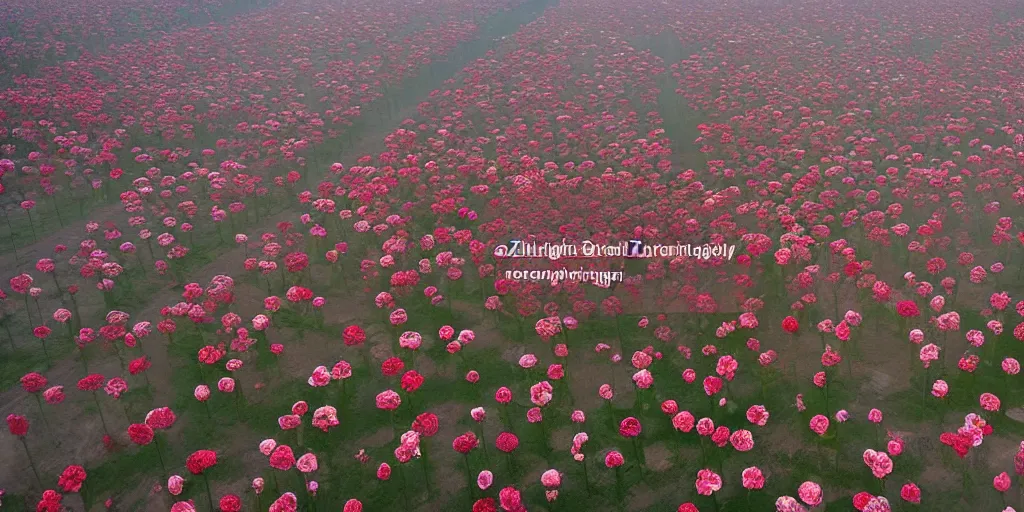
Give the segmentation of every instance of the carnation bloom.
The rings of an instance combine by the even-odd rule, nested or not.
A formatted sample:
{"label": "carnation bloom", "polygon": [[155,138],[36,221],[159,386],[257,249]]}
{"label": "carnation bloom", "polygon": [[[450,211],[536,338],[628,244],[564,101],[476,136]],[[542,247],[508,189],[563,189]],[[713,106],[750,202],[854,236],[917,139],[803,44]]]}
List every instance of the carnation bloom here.
{"label": "carnation bloom", "polygon": [[477,485],[481,490],[485,490],[489,488],[493,483],[494,477],[491,471],[483,470],[478,474],[477,479]]}

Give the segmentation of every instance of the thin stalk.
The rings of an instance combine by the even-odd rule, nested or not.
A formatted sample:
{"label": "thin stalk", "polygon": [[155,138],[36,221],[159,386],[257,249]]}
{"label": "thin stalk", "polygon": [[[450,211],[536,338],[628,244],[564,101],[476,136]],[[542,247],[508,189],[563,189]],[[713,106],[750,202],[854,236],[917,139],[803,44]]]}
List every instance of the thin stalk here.
{"label": "thin stalk", "polygon": [[110,431],[105,420],[105,417],[102,411],[102,408],[98,399],[97,395],[95,391],[92,392],[94,402],[97,407],[98,412],[101,419],[101,422],[104,428],[104,432],[110,437]]}
{"label": "thin stalk", "polygon": [[162,472],[162,476],[165,477],[167,476],[167,471],[166,466],[163,455],[163,451],[160,440],[159,434],[154,434],[154,447],[157,453],[159,461],[161,466]]}
{"label": "thin stalk", "polygon": [[36,480],[39,487],[42,487],[41,480],[38,473],[35,462],[28,447],[24,436],[19,436],[19,440],[20,440],[22,444],[28,459],[29,459],[30,465]]}
{"label": "thin stalk", "polygon": [[207,496],[208,500],[209,510],[213,511],[217,510],[213,504],[213,497],[208,478],[207,472],[203,472],[202,474]]}
{"label": "thin stalk", "polygon": [[469,461],[468,452],[463,454],[466,472],[468,488],[471,502],[475,500],[474,480],[472,476],[472,472]]}

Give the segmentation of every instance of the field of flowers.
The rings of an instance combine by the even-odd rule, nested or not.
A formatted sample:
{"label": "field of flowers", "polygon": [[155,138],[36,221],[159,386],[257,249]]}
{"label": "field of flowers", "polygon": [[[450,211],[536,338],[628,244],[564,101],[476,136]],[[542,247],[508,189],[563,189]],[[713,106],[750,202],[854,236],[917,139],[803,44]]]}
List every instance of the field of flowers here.
{"label": "field of flowers", "polygon": [[[1024,226],[1024,4],[1021,0],[937,1],[734,0],[689,2],[588,0],[218,0],[47,0],[0,9],[0,407],[10,435],[0,435],[0,510],[54,511],[606,511],[1024,511]],[[735,245],[734,257],[535,259],[494,256],[509,240],[611,244],[637,239],[649,244]],[[505,271],[580,268],[625,274],[612,286],[508,280]]]}

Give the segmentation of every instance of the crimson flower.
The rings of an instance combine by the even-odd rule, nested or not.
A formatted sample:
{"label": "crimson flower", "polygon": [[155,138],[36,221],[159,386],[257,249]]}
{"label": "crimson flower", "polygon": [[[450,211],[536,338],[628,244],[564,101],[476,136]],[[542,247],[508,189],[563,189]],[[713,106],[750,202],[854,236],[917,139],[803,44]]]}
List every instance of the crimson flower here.
{"label": "crimson flower", "polygon": [[194,475],[200,475],[206,470],[216,465],[217,461],[216,451],[208,450],[197,450],[186,459],[186,468]]}
{"label": "crimson flower", "polygon": [[58,485],[67,493],[76,492],[80,491],[87,475],[85,470],[82,466],[76,465],[69,465],[64,470],[59,477]]}

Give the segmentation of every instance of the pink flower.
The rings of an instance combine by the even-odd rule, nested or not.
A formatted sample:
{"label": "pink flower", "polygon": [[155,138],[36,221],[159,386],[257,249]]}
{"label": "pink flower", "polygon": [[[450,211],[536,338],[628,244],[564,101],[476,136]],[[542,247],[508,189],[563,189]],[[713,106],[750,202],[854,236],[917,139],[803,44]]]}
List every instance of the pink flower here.
{"label": "pink flower", "polygon": [[1001,364],[1002,370],[1009,375],[1016,375],[1020,372],[1021,368],[1020,363],[1016,359],[1007,357],[1003,360]]}
{"label": "pink flower", "polygon": [[979,398],[980,406],[985,410],[990,412],[994,412],[999,411],[1001,405],[999,398],[995,395],[991,393],[986,393],[981,394]]}
{"label": "pink flower", "polygon": [[790,496],[781,496],[776,501],[776,512],[806,512],[806,508],[801,505],[798,501]]}
{"label": "pink flower", "polygon": [[710,469],[701,469],[698,473],[696,483],[696,488],[698,493],[705,496],[709,496],[722,488],[722,481],[721,477]]}
{"label": "pink flower", "polygon": [[818,435],[823,437],[827,431],[829,427],[829,421],[828,417],[819,414],[813,417],[810,421],[810,429]]}
{"label": "pink flower", "polygon": [[531,354],[524,354],[519,360],[519,364],[521,368],[528,369],[533,368],[537,364],[538,360],[535,355]]}
{"label": "pink flower", "polygon": [[553,396],[553,388],[550,383],[546,381],[543,381],[531,386],[530,390],[531,402],[539,407],[542,407],[548,404],[551,400]]}
{"label": "pink flower", "polygon": [[920,488],[914,483],[910,482],[902,486],[900,493],[901,498],[905,501],[915,504],[920,504],[921,496]]}
{"label": "pink flower", "polygon": [[314,369],[312,374],[307,381],[308,385],[315,387],[323,387],[330,383],[332,376],[325,366],[319,366]]}
{"label": "pink flower", "polygon": [[874,423],[881,423],[883,417],[882,413],[879,409],[873,408],[868,412],[868,420]]}
{"label": "pink flower", "polygon": [[803,502],[812,507],[819,505],[822,501],[822,489],[820,485],[811,481],[805,481],[799,486],[798,495]]}
{"label": "pink flower", "polygon": [[695,418],[689,411],[681,411],[672,417],[672,423],[674,428],[682,432],[689,432],[695,427]]}
{"label": "pink flower", "polygon": [[499,491],[499,501],[503,510],[510,512],[519,512],[522,508],[522,504],[520,492],[511,486],[507,486]]}
{"label": "pink flower", "polygon": [[765,426],[770,416],[766,408],[762,405],[754,405],[747,409],[746,416],[747,420],[751,423],[758,426]]}
{"label": "pink flower", "polygon": [[640,389],[648,389],[653,383],[653,376],[647,369],[643,369],[638,371],[633,375],[632,379],[637,387]]}
{"label": "pink flower", "polygon": [[397,409],[401,404],[401,397],[394,390],[387,390],[378,394],[375,399],[377,408],[383,410],[388,410],[392,411]]}
{"label": "pink flower", "polygon": [[222,377],[218,382],[218,388],[220,392],[230,393],[234,391],[235,387],[235,382],[233,378],[227,377]]}
{"label": "pink flower", "polygon": [[178,475],[173,475],[168,479],[167,486],[168,492],[172,495],[176,496],[181,494],[183,490],[183,486],[185,482],[184,478]]}
{"label": "pink flower", "polygon": [[606,467],[611,468],[615,468],[623,465],[624,461],[624,458],[620,452],[613,450],[606,454],[605,459],[605,463]]}
{"label": "pink flower", "polygon": [[316,456],[312,453],[306,453],[296,461],[295,465],[298,470],[303,473],[310,473],[315,472],[318,468],[318,462]]}
{"label": "pink flower", "polygon": [[475,407],[470,412],[471,416],[474,421],[479,422],[483,421],[486,417],[486,413],[484,407]]}
{"label": "pink flower", "polygon": [[893,457],[899,456],[903,452],[904,444],[902,439],[894,434],[890,433],[891,439],[887,443],[886,449],[890,456]]}
{"label": "pink flower", "polygon": [[728,440],[736,450],[742,452],[750,451],[754,446],[754,442],[752,438],[752,433],[748,430],[740,429],[733,432]]}
{"label": "pink flower", "polygon": [[761,470],[758,467],[754,466],[743,470],[742,475],[742,483],[743,487],[749,490],[758,490],[763,488],[765,483],[765,478]]}
{"label": "pink flower", "polygon": [[697,421],[696,425],[698,434],[702,436],[710,436],[715,432],[715,427],[713,422],[710,418],[704,417]]}
{"label": "pink flower", "polygon": [[689,384],[694,382],[696,378],[696,371],[690,368],[686,368],[682,373],[682,377],[685,382]]}
{"label": "pink flower", "polygon": [[885,477],[893,471],[893,464],[888,454],[870,449],[866,449],[863,454],[864,463],[871,469],[872,473],[875,477],[880,479]]}
{"label": "pink flower", "polygon": [[542,410],[538,407],[533,407],[528,410],[526,415],[528,423],[540,423],[543,419]]}
{"label": "pink flower", "polygon": [[997,491],[1005,493],[1010,487],[1012,483],[1010,478],[1005,471],[995,477],[993,481],[993,486]]}
{"label": "pink flower", "polygon": [[556,488],[560,486],[561,482],[561,474],[557,470],[553,469],[549,469],[542,474],[540,479],[543,486],[549,488]]}
{"label": "pink flower", "polygon": [[493,476],[492,472],[487,470],[483,470],[478,474],[477,479],[477,485],[481,490],[485,490],[489,488],[493,483]]}
{"label": "pink flower", "polygon": [[277,446],[277,442],[273,439],[266,439],[261,441],[259,445],[259,449],[262,454],[269,457],[274,450]]}

